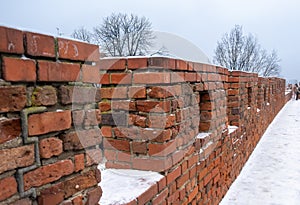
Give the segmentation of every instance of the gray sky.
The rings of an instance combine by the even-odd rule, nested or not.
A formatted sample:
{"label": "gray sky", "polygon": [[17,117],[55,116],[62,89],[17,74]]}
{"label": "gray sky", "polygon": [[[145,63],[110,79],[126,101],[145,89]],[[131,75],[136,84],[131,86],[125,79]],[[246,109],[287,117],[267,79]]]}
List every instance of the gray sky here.
{"label": "gray sky", "polygon": [[180,36],[192,42],[197,46],[212,59],[214,50],[217,42],[225,32],[229,32],[235,24],[242,25],[245,33],[251,33],[255,35],[262,47],[266,49],[270,52],[275,49],[280,57],[282,70],[280,75],[288,79],[295,79],[300,80],[300,59],[298,51],[300,47],[300,0],[294,0],[184,0],[153,0],[149,1],[141,0],[112,0],[108,1],[98,0],[23,0],[10,0],[1,2],[0,25],[15,27],[46,33],[57,34],[57,26],[64,35],[70,35],[74,29],[83,26],[90,30],[95,26],[101,24],[102,18],[114,12],[121,12],[132,13],[149,18],[154,30],[169,32]]}

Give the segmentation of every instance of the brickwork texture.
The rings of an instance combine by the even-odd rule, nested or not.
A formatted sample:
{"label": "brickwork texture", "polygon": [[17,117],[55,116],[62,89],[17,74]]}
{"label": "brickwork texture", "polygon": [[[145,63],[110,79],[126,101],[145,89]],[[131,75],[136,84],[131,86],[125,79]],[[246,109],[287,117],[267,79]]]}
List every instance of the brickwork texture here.
{"label": "brickwork texture", "polygon": [[1,65],[0,82],[0,204],[52,204],[97,204],[103,192],[98,184],[101,180],[101,174],[97,167],[98,163],[105,163],[106,168],[148,170],[161,173],[164,177],[144,193],[127,204],[198,204],[217,205],[239,173],[269,124],[292,95],[285,95],[285,80],[278,78],[261,78],[256,74],[237,71],[229,71],[225,68],[210,65],[163,57],[111,58],[100,59],[98,46],[72,40],[61,38],[4,27],[0,27],[0,61]]}

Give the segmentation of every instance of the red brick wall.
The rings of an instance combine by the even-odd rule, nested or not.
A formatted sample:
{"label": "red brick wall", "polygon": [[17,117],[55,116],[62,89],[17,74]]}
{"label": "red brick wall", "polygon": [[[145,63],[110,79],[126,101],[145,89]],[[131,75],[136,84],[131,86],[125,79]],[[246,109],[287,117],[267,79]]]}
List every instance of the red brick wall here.
{"label": "red brick wall", "polygon": [[[224,68],[176,59],[158,57],[148,58],[123,58],[99,59],[99,51],[97,46],[60,38],[3,27],[0,27],[0,59],[1,63],[0,102],[0,189],[0,203],[29,204],[36,200],[39,204],[96,204],[103,191],[96,185],[100,180],[100,173],[96,168],[97,164],[104,161],[107,168],[121,168],[158,171],[165,177],[129,204],[144,204],[148,202],[155,204],[218,204],[241,169],[269,124],[288,99],[285,95],[285,80],[277,78],[261,78],[256,75],[238,71],[231,72]],[[234,131],[229,133],[228,125],[239,127]]]}
{"label": "red brick wall", "polygon": [[[80,204],[84,203],[93,204],[98,202],[102,193],[101,188],[97,186],[100,179],[100,173],[97,169],[97,157],[91,156],[99,154],[98,150],[102,140],[98,126],[100,118],[95,105],[99,97],[97,97],[98,88],[93,86],[95,75],[90,76],[89,70],[95,70],[96,66],[91,66],[99,61],[99,50],[97,46],[41,34],[23,31],[4,27],[0,27],[0,60],[1,64],[0,87],[0,154],[1,158],[0,165],[0,204],[32,204],[35,200],[39,204]],[[83,134],[88,140],[81,140]]]}

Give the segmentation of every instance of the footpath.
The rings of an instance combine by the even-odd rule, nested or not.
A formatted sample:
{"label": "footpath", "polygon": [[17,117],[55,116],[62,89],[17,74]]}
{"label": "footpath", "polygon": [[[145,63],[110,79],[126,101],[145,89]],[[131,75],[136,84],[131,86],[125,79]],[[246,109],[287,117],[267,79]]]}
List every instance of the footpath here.
{"label": "footpath", "polygon": [[297,101],[293,99],[288,102],[278,114],[266,131],[238,177],[232,185],[220,204],[221,205],[300,205],[300,100]]}

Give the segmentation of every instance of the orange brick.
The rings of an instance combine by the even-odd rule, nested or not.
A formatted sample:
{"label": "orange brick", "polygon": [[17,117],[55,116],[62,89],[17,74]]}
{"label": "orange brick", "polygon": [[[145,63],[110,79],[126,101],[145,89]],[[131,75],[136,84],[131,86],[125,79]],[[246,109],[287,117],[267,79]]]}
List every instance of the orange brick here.
{"label": "orange brick", "polygon": [[47,112],[39,114],[34,114],[29,116],[28,121],[28,131],[30,136],[43,134],[55,131],[58,131],[68,129],[71,127],[71,111],[67,110],[66,111],[56,112]]}
{"label": "orange brick", "polygon": [[26,51],[26,55],[27,54],[31,56],[35,56],[48,57],[54,58],[56,56],[55,51],[55,41],[53,36],[51,36],[35,33],[29,32],[25,32]]}
{"label": "orange brick", "polygon": [[110,73],[111,83],[112,84],[131,84],[132,76],[132,74],[122,73],[112,73],[111,75]]}
{"label": "orange brick", "polygon": [[82,65],[82,82],[91,83],[98,83],[96,84],[100,83],[100,77],[99,68],[96,66],[86,65]]}
{"label": "orange brick", "polygon": [[16,193],[17,193],[17,183],[15,178],[13,177],[6,177],[8,178],[0,179],[0,188],[1,192],[0,197],[0,201],[1,201],[10,197]]}
{"label": "orange brick", "polygon": [[1,26],[0,27],[0,37],[1,35],[0,42],[0,52],[9,53],[13,53],[20,54],[24,53],[23,40],[23,35],[22,31],[14,29]]}
{"label": "orange brick", "polygon": [[16,82],[21,81],[28,82],[32,82],[36,81],[36,64],[34,60],[22,59],[19,58],[3,57],[3,76],[6,81],[11,81]]}
{"label": "orange brick", "polygon": [[127,61],[127,65],[128,69],[140,69],[147,68],[147,64],[148,58],[128,58]]}
{"label": "orange brick", "polygon": [[80,68],[80,64],[70,63],[62,63],[46,61],[38,61],[38,65],[39,69],[38,77],[39,81],[47,81],[58,82],[62,82],[67,81],[65,82],[74,81],[79,81]]}
{"label": "orange brick", "polygon": [[105,70],[125,70],[126,68],[126,59],[122,59],[116,58],[114,59],[101,59],[99,62],[100,71]]}
{"label": "orange brick", "polygon": [[62,59],[76,60],[81,61],[94,61],[96,62],[100,60],[99,46],[77,41],[69,40],[70,39],[57,38],[58,44],[58,57]]}
{"label": "orange brick", "polygon": [[158,73],[152,72],[144,72],[142,73],[134,73],[133,76],[133,83],[140,84],[167,84],[171,82],[170,75],[170,73],[166,72],[156,72]]}

